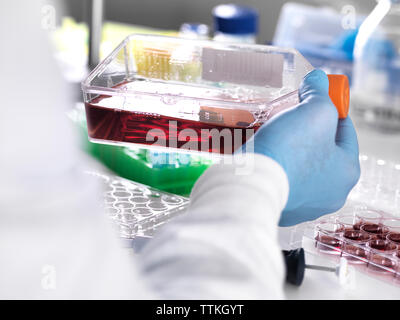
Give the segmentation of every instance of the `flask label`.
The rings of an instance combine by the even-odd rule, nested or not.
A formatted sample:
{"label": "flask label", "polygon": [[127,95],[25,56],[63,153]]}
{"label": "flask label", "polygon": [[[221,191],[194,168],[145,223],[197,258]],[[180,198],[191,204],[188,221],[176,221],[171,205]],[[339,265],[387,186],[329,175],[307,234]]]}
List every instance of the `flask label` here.
{"label": "flask label", "polygon": [[215,82],[228,82],[238,84],[260,86],[267,86],[277,88],[282,88],[283,76],[284,56],[281,54],[258,52],[246,52],[208,48],[203,48],[202,53],[202,79]]}

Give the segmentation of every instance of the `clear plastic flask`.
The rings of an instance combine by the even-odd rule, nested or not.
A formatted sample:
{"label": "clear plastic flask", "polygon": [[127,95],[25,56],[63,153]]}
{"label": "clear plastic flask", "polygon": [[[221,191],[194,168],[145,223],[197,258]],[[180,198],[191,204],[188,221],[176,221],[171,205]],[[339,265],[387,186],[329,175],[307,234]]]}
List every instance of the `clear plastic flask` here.
{"label": "clear plastic flask", "polygon": [[[193,152],[198,151],[210,153],[230,154],[246,142],[262,125],[277,115],[298,105],[298,89],[305,75],[313,69],[312,65],[296,50],[269,46],[225,43],[160,36],[140,35],[131,35],[120,44],[107,58],[96,67],[82,84],[89,138],[92,142],[130,145],[134,144],[149,147],[164,147]],[[333,74],[330,78],[330,95],[339,112],[341,119],[347,116],[349,102],[349,90],[347,77]]]}

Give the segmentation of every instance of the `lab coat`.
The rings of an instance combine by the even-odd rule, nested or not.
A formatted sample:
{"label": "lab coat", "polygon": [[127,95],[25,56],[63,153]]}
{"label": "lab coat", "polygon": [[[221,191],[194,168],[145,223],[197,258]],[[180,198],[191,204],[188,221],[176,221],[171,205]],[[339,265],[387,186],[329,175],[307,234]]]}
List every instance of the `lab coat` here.
{"label": "lab coat", "polygon": [[190,207],[185,215],[164,226],[160,232],[138,256],[131,255],[129,250],[122,248],[104,217],[100,206],[102,191],[96,181],[83,172],[98,165],[81,153],[74,132],[65,114],[72,105],[67,87],[53,58],[46,34],[41,28],[42,11],[35,1],[0,2],[0,37],[3,46],[0,51],[2,102],[0,121],[1,156],[0,161],[0,295],[0,299],[80,299],[109,298],[136,299],[159,298],[171,299],[283,298],[284,265],[277,241],[277,224],[288,195],[288,180],[283,170],[274,160],[254,154],[254,170],[245,175],[237,174],[237,165],[216,165],[207,170],[194,187]]}

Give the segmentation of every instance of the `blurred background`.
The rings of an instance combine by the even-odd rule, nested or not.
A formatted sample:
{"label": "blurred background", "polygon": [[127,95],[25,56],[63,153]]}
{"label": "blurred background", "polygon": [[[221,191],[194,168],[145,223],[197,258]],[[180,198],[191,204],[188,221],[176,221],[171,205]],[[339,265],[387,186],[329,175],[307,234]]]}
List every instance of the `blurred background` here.
{"label": "blurred background", "polygon": [[[211,12],[214,7],[222,3],[221,1],[215,0],[185,1],[187,0],[171,0],[167,1],[159,0],[148,0],[144,1],[138,0],[110,0],[104,2],[104,16],[105,20],[141,25],[156,28],[178,30],[181,24],[189,21],[194,22],[201,22],[211,26],[213,22]],[[271,1],[263,0],[247,0],[242,2],[232,1],[232,3],[244,4],[256,8],[260,12],[259,29],[259,43],[271,42],[274,36],[281,8],[288,1],[278,0]],[[316,6],[326,5],[340,11],[346,5],[350,5],[354,6],[359,14],[367,14],[373,9],[376,4],[376,0],[353,0],[345,1],[341,0],[337,1],[319,0],[303,0],[295,2]],[[87,0],[54,0],[52,3],[58,8],[62,9],[65,14],[69,15],[78,21],[85,21],[86,7]]]}

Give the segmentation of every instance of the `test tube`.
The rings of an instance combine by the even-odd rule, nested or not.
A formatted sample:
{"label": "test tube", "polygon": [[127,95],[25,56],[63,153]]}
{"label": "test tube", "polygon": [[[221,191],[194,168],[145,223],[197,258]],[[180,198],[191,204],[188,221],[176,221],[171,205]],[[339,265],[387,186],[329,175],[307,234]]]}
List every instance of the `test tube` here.
{"label": "test tube", "polygon": [[320,222],[316,227],[316,247],[320,252],[329,254],[340,255],[341,245],[341,236],[343,232],[343,228],[340,224],[331,222]]}

